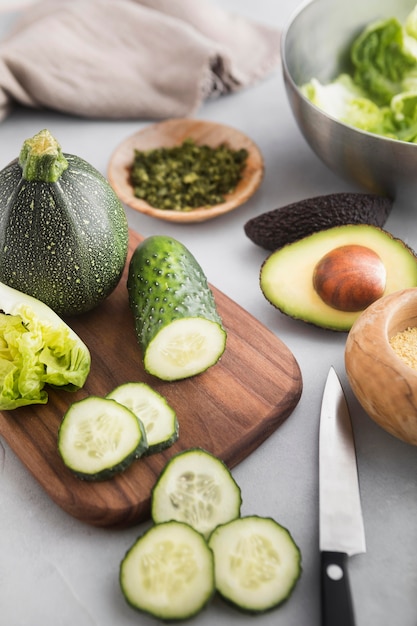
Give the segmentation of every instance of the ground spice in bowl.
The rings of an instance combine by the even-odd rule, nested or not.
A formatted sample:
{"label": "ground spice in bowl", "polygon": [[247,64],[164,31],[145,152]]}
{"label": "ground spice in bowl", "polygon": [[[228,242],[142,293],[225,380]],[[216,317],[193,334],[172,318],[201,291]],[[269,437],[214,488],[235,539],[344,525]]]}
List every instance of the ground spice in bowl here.
{"label": "ground spice in bowl", "polygon": [[195,208],[205,206],[214,206],[225,201],[225,195],[233,192],[241,178],[249,152],[245,149],[234,150],[225,144],[214,147],[196,144],[192,138],[187,138],[179,146],[157,148],[145,151],[135,150],[130,174],[130,178],[135,197],[142,199],[152,206],[163,210],[191,211]]}
{"label": "ground spice in bowl", "polygon": [[389,343],[397,355],[409,366],[417,369],[417,327],[409,327],[398,333],[391,338]]}

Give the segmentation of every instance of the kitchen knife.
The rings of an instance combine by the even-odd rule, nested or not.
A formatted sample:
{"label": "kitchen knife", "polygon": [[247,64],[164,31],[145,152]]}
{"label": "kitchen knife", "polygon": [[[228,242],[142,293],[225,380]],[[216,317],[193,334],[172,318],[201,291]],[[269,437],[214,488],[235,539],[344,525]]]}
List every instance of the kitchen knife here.
{"label": "kitchen knife", "polygon": [[335,370],[331,367],[326,381],[321,408],[319,442],[319,492],[320,512],[319,519],[321,562],[321,601],[323,626],[353,626],[355,622],[347,569],[347,556],[366,552],[364,527],[361,507],[356,455],[351,421],[347,404],[341,384]]}

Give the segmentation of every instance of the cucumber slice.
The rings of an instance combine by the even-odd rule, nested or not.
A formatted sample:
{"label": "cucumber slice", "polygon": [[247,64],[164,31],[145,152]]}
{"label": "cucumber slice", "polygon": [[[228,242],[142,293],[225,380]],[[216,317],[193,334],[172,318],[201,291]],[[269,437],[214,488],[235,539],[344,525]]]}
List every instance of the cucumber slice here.
{"label": "cucumber slice", "polygon": [[142,350],[144,367],[147,372],[164,380],[178,380],[196,375],[206,370],[220,359],[226,347],[226,333],[216,307],[214,297],[203,271],[195,258],[186,247],[175,239],[160,235],[156,235],[146,239],[138,245],[131,258],[127,284],[129,295],[129,303],[134,316],[136,334]]}
{"label": "cucumber slice", "polygon": [[186,317],[181,319],[172,320],[169,326],[162,328],[145,350],[144,363],[146,371],[164,380],[177,380],[193,376],[206,370],[218,361],[225,348],[225,338],[224,331],[220,330],[218,324],[210,320],[199,318]]}
{"label": "cucumber slice", "polygon": [[242,501],[240,489],[226,465],[219,459],[203,449],[193,448],[179,453],[171,458],[160,475],[152,491],[151,506],[151,515],[154,522],[159,523],[171,520],[176,520],[189,524],[207,538],[215,527],[239,516]]}
{"label": "cucumber slice", "polygon": [[257,613],[270,610],[289,598],[295,585],[301,574],[301,553],[287,529],[283,527],[273,519],[256,516],[247,516],[232,521],[215,529],[209,538],[208,545],[214,554],[216,589],[225,600],[246,612]]}
{"label": "cucumber slice", "polygon": [[163,450],[169,447],[178,439],[179,429],[177,417],[174,410],[163,396],[153,389],[148,384],[141,382],[131,382],[120,385],[108,394],[107,397],[116,401],[125,406],[134,413],[143,424],[146,432],[148,447],[146,454],[152,454]]}
{"label": "cucumber slice", "polygon": [[90,396],[72,404],[64,416],[58,432],[58,450],[66,466],[70,469],[80,478],[91,481],[108,479],[117,473],[125,470],[133,461],[141,456],[147,450],[147,442],[145,430],[142,424],[130,410],[113,400],[94,396]]}
{"label": "cucumber slice", "polygon": [[197,614],[209,601],[215,592],[213,555],[203,537],[191,527],[179,522],[173,521],[154,526],[144,533],[127,552],[121,563],[119,580],[124,597],[132,607],[162,620],[185,620]]}

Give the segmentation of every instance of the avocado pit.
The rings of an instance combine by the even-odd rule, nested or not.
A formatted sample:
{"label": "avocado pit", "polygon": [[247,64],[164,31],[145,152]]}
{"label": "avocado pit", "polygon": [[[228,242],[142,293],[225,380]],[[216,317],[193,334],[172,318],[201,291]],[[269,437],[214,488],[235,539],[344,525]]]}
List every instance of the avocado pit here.
{"label": "avocado pit", "polygon": [[365,246],[354,244],[350,244],[335,248],[323,256],[315,266],[313,274],[313,283],[315,291],[326,304],[337,310],[349,312],[356,312],[361,311],[383,295],[386,285],[386,269],[383,262],[377,253]]}

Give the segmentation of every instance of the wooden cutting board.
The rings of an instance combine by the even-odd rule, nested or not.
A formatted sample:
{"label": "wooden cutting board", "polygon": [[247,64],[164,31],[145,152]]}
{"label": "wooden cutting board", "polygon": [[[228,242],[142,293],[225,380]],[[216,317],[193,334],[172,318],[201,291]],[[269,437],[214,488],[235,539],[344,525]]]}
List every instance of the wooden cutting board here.
{"label": "wooden cutting board", "polygon": [[[73,517],[96,526],[128,526],[149,518],[151,489],[167,460],[180,451],[192,447],[202,447],[219,457],[231,468],[245,458],[288,418],[299,401],[302,390],[302,380],[299,366],[290,350],[270,331],[232,300],[212,286],[217,306],[228,334],[226,350],[220,362],[199,376],[176,382],[165,382],[146,374],[143,369],[141,355],[134,331],[133,317],[128,305],[126,282],[128,264],[117,288],[104,303],[91,312],[67,321],[90,348],[92,359],[91,371],[84,388],[75,393],[50,390],[47,405],[34,405],[0,413],[0,433],[9,445],[54,501]],[[71,403],[91,394],[104,396],[120,383],[143,380],[165,396],[177,413],[179,424],[179,439],[169,450],[136,461],[128,470],[109,481],[94,483],[79,480],[63,464],[57,450],[57,432],[63,415]],[[128,261],[142,237],[131,231]]]}

